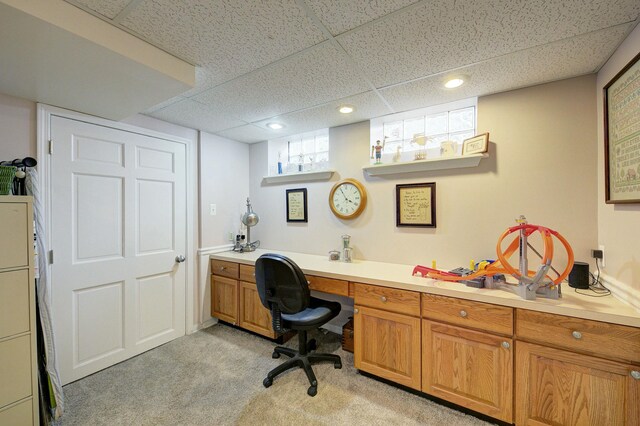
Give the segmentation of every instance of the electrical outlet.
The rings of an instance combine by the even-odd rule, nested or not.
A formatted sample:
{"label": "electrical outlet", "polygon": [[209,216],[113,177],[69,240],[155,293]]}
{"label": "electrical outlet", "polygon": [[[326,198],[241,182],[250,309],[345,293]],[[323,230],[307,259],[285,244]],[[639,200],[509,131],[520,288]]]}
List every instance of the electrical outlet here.
{"label": "electrical outlet", "polygon": [[600,260],[600,264],[604,269],[605,265],[605,254],[604,256],[605,249],[604,245],[599,245],[598,248],[602,253],[602,256]]}
{"label": "electrical outlet", "polygon": [[217,213],[217,208],[216,204],[210,204],[210,214],[211,216],[215,216]]}

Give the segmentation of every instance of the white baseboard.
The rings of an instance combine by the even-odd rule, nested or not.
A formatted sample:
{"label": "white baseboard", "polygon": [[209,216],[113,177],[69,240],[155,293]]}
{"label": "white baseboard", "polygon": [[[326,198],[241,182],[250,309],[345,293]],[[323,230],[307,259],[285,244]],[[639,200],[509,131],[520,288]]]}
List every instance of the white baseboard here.
{"label": "white baseboard", "polygon": [[600,277],[604,284],[611,292],[614,297],[622,302],[628,304],[640,312],[640,292],[631,289],[629,285],[623,283],[613,277],[603,273]]}
{"label": "white baseboard", "polygon": [[208,320],[203,322],[196,327],[196,328],[191,332],[194,333],[198,331],[209,327],[217,323],[218,321],[217,319],[213,317]]}

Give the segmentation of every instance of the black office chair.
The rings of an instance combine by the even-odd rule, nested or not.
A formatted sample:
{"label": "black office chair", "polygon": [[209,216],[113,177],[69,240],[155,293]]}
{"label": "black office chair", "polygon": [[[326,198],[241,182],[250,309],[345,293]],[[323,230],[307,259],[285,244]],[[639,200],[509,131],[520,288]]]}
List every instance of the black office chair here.
{"label": "black office chair", "polygon": [[263,305],[271,311],[273,329],[278,333],[283,333],[290,330],[298,331],[299,342],[298,351],[288,348],[279,346],[275,348],[272,357],[279,358],[281,354],[287,355],[290,359],[269,372],[262,384],[266,387],[270,387],[275,377],[281,373],[297,366],[304,369],[310,383],[307,393],[311,396],[317,395],[317,381],[311,365],[320,362],[333,362],[336,369],[342,368],[341,358],[337,355],[331,354],[308,353],[316,349],[316,343],[314,339],[307,342],[307,330],[318,328],[338,315],[341,307],[339,303],[326,301],[311,297],[307,281],[303,273],[295,263],[285,256],[269,253],[259,257],[255,265],[255,274],[259,296]]}

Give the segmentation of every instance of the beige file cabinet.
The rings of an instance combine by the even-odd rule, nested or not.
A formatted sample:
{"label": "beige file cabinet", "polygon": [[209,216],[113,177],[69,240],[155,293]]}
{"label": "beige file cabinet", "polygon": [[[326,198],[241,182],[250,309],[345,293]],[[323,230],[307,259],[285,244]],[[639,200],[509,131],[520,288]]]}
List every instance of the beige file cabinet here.
{"label": "beige file cabinet", "polygon": [[0,384],[0,422],[3,426],[39,424],[36,350],[34,262],[33,255],[33,218],[31,197],[0,196],[0,232],[2,236],[0,247]]}

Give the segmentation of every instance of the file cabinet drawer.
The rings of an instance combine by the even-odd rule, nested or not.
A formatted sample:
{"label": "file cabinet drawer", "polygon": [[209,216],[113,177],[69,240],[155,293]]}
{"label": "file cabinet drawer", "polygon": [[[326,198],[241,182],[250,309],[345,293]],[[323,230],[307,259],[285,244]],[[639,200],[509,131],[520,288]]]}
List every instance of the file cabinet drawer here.
{"label": "file cabinet drawer", "polygon": [[418,317],[420,314],[420,293],[412,291],[373,285],[358,283],[355,286],[355,304],[377,308],[393,312],[401,313]]}
{"label": "file cabinet drawer", "polygon": [[239,279],[239,266],[237,263],[225,261],[217,260],[211,260],[211,270],[212,274],[226,277],[235,279]]}
{"label": "file cabinet drawer", "polygon": [[[4,234],[5,239],[5,244],[0,244],[0,269],[20,267],[29,265],[29,245],[34,239],[25,238],[29,235],[28,228],[28,221],[33,219],[27,216],[28,203],[17,203],[0,203],[0,223],[3,229],[9,231],[8,235]],[[6,243],[9,240],[10,244]]]}
{"label": "file cabinet drawer", "polygon": [[584,319],[520,309],[518,309],[516,319],[516,332],[518,339],[522,339],[564,348],[578,352],[583,352],[603,357],[640,363],[640,329],[631,327]]}
{"label": "file cabinet drawer", "polygon": [[0,338],[2,338],[29,331],[30,327],[30,323],[29,274],[28,269],[0,273]]}
{"label": "file cabinet drawer", "polygon": [[16,401],[32,395],[31,354],[30,335],[24,335],[19,337],[7,340],[0,343],[0,374],[3,384],[11,384],[0,386],[0,407],[10,404]]}
{"label": "file cabinet drawer", "polygon": [[479,302],[460,299],[444,296],[422,293],[422,314],[423,318],[440,321],[462,326],[505,335],[513,335],[513,308]]}
{"label": "file cabinet drawer", "polygon": [[32,406],[33,402],[31,398],[11,407],[0,411],[0,425],[33,425],[33,408]]}

